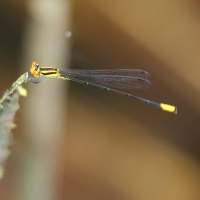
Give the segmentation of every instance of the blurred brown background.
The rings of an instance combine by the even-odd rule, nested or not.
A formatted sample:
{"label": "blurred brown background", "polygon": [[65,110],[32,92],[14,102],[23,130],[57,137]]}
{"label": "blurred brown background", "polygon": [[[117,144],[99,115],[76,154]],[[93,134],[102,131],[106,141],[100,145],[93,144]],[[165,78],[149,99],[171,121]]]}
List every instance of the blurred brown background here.
{"label": "blurred brown background", "polygon": [[149,90],[133,90],[127,92],[158,102],[169,103],[178,107],[178,115],[168,113],[130,98],[95,88],[71,82],[44,78],[38,86],[28,82],[24,87],[28,90],[28,97],[19,99],[21,108],[18,112],[15,121],[18,127],[13,130],[14,143],[11,148],[11,154],[5,166],[6,172],[0,186],[0,199],[7,200],[41,200],[88,200],[92,199],[139,200],[200,200],[200,104],[200,11],[200,1],[192,0],[159,1],[155,0],[148,1],[130,0],[70,0],[0,0],[0,7],[0,89],[2,94],[22,73],[28,70],[32,61],[38,60],[42,66],[54,66],[60,68],[100,69],[135,68],[146,70],[151,74],[150,79],[152,86]]}

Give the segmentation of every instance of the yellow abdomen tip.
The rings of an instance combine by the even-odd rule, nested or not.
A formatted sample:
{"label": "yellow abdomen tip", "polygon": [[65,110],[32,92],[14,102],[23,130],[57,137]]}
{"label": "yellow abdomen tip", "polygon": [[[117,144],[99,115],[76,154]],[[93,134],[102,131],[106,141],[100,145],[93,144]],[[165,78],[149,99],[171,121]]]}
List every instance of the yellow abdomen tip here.
{"label": "yellow abdomen tip", "polygon": [[177,107],[170,105],[162,103],[161,102],[160,107],[164,110],[170,112],[172,112],[176,114],[177,114]]}

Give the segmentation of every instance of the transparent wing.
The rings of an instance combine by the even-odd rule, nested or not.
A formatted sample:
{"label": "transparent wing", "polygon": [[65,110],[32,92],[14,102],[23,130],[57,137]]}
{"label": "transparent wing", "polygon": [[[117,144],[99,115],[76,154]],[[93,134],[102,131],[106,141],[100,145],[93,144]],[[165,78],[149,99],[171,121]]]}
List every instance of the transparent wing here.
{"label": "transparent wing", "polygon": [[60,70],[60,74],[65,77],[74,78],[87,82],[96,84],[101,85],[112,88],[130,89],[135,88],[147,88],[151,85],[150,81],[146,79],[149,77],[149,73],[145,71],[137,69],[123,69],[95,70],[84,70],[74,69],[71,69],[67,70]]}

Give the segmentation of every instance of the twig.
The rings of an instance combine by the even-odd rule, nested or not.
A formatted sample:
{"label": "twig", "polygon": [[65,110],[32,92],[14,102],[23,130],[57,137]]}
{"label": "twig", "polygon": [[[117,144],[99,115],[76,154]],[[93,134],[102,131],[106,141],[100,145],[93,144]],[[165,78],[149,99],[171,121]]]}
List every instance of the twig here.
{"label": "twig", "polygon": [[3,166],[2,166],[9,154],[9,150],[8,147],[10,143],[11,139],[11,129],[15,127],[14,123],[13,122],[16,112],[19,108],[18,102],[19,100],[19,95],[26,96],[26,91],[21,85],[29,80],[29,77],[27,72],[26,72],[15,81],[10,88],[10,89],[5,92],[3,96],[0,100],[0,179],[2,178],[4,170]]}

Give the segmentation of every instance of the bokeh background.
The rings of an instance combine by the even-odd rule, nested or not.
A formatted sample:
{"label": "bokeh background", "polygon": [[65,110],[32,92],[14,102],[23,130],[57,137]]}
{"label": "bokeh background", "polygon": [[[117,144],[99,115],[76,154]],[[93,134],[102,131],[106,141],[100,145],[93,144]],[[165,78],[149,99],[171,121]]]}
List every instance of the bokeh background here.
{"label": "bokeh background", "polygon": [[0,199],[7,200],[98,200],[102,199],[129,200],[194,200],[200,199],[200,91],[200,1],[194,0],[153,0],[147,1],[137,0],[0,0],[0,90],[2,94],[21,74],[28,70],[32,61],[36,60],[40,62],[41,66],[54,66],[60,68],[101,69],[136,68],[148,71],[151,75],[152,87],[146,90],[132,90],[127,92],[155,101],[167,103],[178,106],[178,115],[168,113],[130,98],[95,88],[71,82],[45,78],[37,85],[30,83],[23,85],[28,91],[28,97],[20,99],[20,109],[17,114],[15,121],[17,128],[13,130],[13,142],[11,148],[11,154],[5,165],[6,172],[0,184]]}

